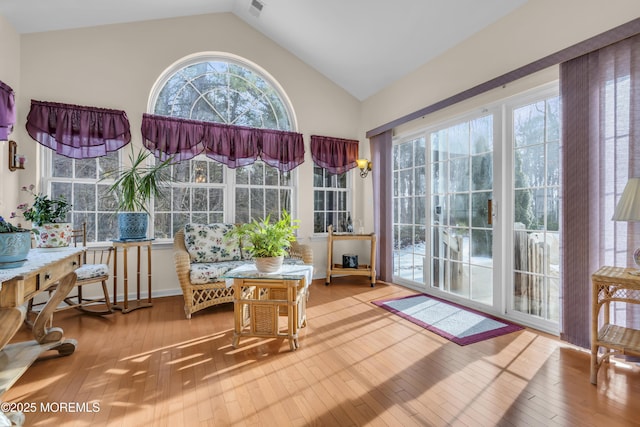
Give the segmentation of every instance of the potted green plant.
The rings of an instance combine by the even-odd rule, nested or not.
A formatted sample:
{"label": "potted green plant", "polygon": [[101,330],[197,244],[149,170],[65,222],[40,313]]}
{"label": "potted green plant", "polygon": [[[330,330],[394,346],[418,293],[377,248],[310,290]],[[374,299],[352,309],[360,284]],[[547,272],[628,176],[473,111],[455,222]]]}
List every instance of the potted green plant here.
{"label": "potted green plant", "polygon": [[15,208],[21,213],[12,212],[11,219],[21,215],[26,220],[32,223],[38,247],[47,248],[55,248],[68,246],[70,242],[72,224],[68,222],[67,215],[71,210],[72,206],[63,195],[53,198],[45,194],[35,192],[35,185],[32,184],[28,187],[23,187],[20,189],[32,195],[34,199],[33,204],[23,203]]}
{"label": "potted green plant", "polygon": [[151,155],[150,151],[134,153],[133,148],[129,155],[129,165],[123,166],[116,170],[106,172],[103,179],[114,179],[113,183],[109,186],[107,191],[114,196],[117,202],[119,234],[119,239],[126,240],[144,239],[147,235],[148,217],[148,205],[152,198],[163,197],[163,190],[171,180],[170,167],[172,163],[172,158],[150,165],[147,158]]}
{"label": "potted green plant", "polygon": [[7,222],[4,218],[0,216],[0,269],[16,268],[22,266],[26,261],[29,250],[31,246],[31,234],[30,230],[19,227]]}
{"label": "potted green plant", "polygon": [[238,238],[242,243],[243,252],[245,249],[255,260],[257,270],[264,273],[271,273],[279,270],[282,265],[284,257],[290,247],[292,242],[296,240],[294,232],[298,227],[299,220],[292,220],[288,212],[283,210],[280,220],[271,223],[270,215],[259,221],[254,219],[252,222],[243,224],[236,225],[229,235]]}

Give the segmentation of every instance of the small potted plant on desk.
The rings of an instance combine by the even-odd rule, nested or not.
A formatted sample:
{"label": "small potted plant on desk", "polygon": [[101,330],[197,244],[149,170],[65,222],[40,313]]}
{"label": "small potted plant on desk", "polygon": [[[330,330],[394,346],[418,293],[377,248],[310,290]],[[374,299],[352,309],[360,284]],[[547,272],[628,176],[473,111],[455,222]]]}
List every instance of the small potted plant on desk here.
{"label": "small potted plant on desk", "polygon": [[125,166],[113,171],[106,172],[103,179],[114,179],[113,183],[109,186],[107,192],[111,194],[116,198],[118,214],[119,240],[138,240],[147,238],[148,218],[148,205],[152,198],[163,197],[163,190],[171,180],[170,169],[172,158],[166,160],[150,166],[148,159],[151,154],[149,151],[145,152],[140,151],[136,154],[132,150],[129,156],[129,165]]}
{"label": "small potted plant on desk", "polygon": [[31,222],[33,226],[33,230],[36,237],[37,246],[41,248],[56,248],[69,246],[72,232],[72,224],[68,222],[67,215],[70,211],[72,206],[63,195],[51,199],[48,195],[34,192],[35,186],[32,184],[28,187],[22,187],[22,190],[30,194],[34,197],[34,201],[31,206],[27,203],[19,204],[16,209],[21,213],[12,212],[11,219],[21,215],[26,220]]}
{"label": "small potted plant on desk", "polygon": [[255,220],[249,223],[237,225],[231,233],[231,236],[237,236],[242,243],[243,250],[247,250],[255,260],[257,271],[264,273],[272,273],[277,271],[281,268],[284,258],[292,242],[296,240],[294,232],[298,227],[299,220],[292,220],[287,211],[283,211],[280,220],[272,223],[269,215],[261,221]]}
{"label": "small potted plant on desk", "polygon": [[4,218],[0,216],[0,269],[18,268],[23,265],[26,261],[29,250],[31,246],[31,234],[30,230],[19,227],[7,222]]}

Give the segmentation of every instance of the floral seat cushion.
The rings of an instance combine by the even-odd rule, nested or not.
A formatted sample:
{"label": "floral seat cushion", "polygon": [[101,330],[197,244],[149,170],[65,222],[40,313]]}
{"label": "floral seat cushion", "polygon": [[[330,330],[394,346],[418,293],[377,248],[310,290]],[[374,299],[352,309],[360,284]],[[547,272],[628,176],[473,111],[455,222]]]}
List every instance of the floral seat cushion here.
{"label": "floral seat cushion", "polygon": [[216,282],[222,280],[221,278],[224,274],[233,269],[242,265],[246,264],[246,261],[237,260],[235,261],[213,262],[207,263],[192,263],[190,267],[190,278],[191,284],[203,284]]}
{"label": "floral seat cushion", "polygon": [[190,256],[192,263],[205,263],[229,261],[238,261],[242,259],[241,249],[239,244],[238,239],[224,237],[234,228],[233,224],[216,223],[214,224],[198,224],[192,223],[185,225],[184,229],[185,241],[185,245]]}
{"label": "floral seat cushion", "polygon": [[109,269],[108,265],[104,264],[85,264],[75,270],[77,276],[77,280],[84,280],[101,277],[109,275]]}

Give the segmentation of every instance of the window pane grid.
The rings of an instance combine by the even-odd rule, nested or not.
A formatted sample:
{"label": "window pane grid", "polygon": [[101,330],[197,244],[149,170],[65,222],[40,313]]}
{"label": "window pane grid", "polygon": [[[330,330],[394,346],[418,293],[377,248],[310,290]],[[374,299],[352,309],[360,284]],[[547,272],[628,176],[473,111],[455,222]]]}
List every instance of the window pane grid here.
{"label": "window pane grid", "polygon": [[426,142],[425,138],[419,138],[395,145],[393,150],[394,178],[393,186],[394,214],[393,220],[394,228],[394,246],[393,267],[394,275],[413,282],[425,283],[424,271],[426,248],[426,230],[425,226],[426,212]]}
{"label": "window pane grid", "polygon": [[351,219],[351,226],[353,227],[353,219],[348,211],[348,201],[349,193],[347,176],[348,172],[341,174],[332,174],[320,167],[314,166],[314,233],[326,233],[329,225],[333,225],[333,230],[337,232],[347,232],[349,228],[349,219]]}
{"label": "window pane grid", "polygon": [[48,194],[53,198],[62,195],[72,204],[72,209],[67,218],[76,228],[86,221],[87,227],[87,243],[102,242],[117,238],[116,200],[114,196],[105,194],[109,184],[108,180],[102,181],[105,171],[117,168],[119,160],[118,153],[112,152],[101,158],[87,159],[71,159],[49,151],[46,156],[50,176],[44,176],[44,192]]}

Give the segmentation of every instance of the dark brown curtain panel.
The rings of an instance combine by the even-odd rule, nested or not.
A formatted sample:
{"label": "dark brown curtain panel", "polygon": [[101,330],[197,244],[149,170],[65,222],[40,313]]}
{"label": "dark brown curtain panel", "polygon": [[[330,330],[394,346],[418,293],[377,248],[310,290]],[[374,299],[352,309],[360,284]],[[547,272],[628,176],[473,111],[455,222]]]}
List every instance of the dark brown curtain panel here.
{"label": "dark brown curtain panel", "polygon": [[[563,121],[562,148],[562,207],[563,211],[562,228],[563,235],[561,339],[586,348],[590,346],[591,274],[604,265],[633,266],[632,255],[635,248],[640,247],[640,228],[636,223],[615,222],[611,219],[616,204],[629,178],[640,176],[640,34],[561,64],[561,88]],[[618,323],[639,326],[634,312],[623,310],[612,310]]]}

